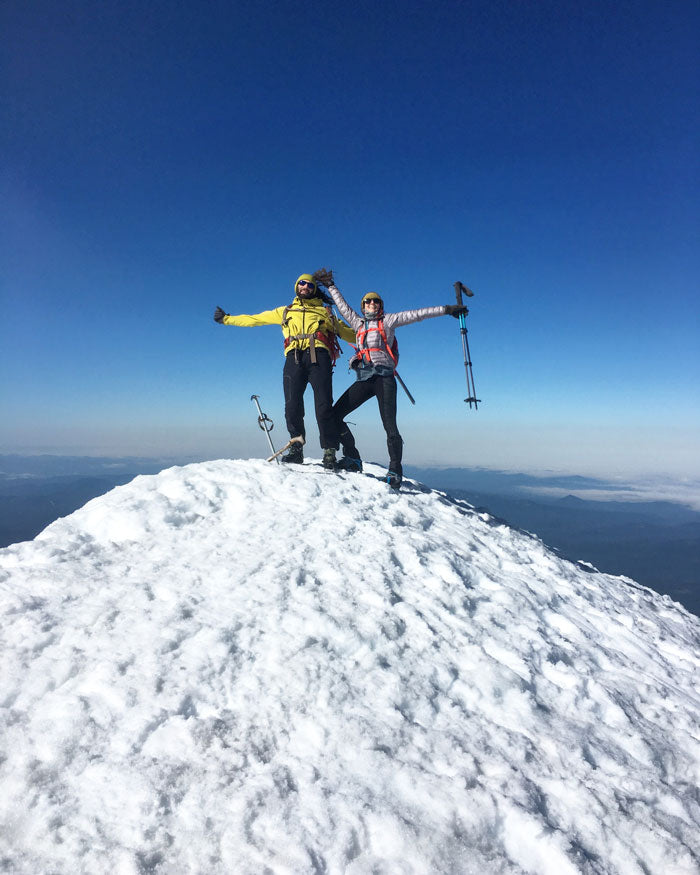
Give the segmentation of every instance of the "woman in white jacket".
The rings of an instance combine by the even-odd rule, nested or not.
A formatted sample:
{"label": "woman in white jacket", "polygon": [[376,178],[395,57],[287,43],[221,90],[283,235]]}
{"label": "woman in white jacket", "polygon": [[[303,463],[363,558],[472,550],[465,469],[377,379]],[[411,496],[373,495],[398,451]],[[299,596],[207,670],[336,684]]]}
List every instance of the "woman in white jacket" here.
{"label": "woman in white jacket", "polygon": [[344,420],[346,416],[373,396],[377,398],[382,423],[386,432],[389,457],[389,467],[386,479],[393,488],[398,489],[402,481],[402,455],[403,441],[396,424],[397,394],[395,371],[398,356],[395,341],[395,329],[400,326],[443,315],[458,316],[467,309],[452,305],[437,306],[385,314],[382,297],[375,292],[369,292],[361,299],[361,316],[348,305],[333,281],[332,272],[328,271],[323,278],[320,271],[316,276],[329,287],[329,292],[343,317],[356,332],[357,351],[349,363],[356,373],[356,382],[347,389],[333,407],[337,419],[344,456],[338,463],[338,468],[350,471],[362,471],[362,463],[353,435]]}

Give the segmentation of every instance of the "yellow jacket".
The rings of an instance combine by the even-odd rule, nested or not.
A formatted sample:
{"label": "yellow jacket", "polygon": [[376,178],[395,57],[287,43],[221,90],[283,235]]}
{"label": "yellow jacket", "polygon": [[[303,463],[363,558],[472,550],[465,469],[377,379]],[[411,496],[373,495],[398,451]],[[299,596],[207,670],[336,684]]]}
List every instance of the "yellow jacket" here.
{"label": "yellow jacket", "polygon": [[252,327],[277,324],[281,325],[285,343],[285,356],[292,350],[312,348],[312,360],[315,360],[314,347],[321,347],[326,349],[333,355],[331,347],[332,335],[337,335],[350,343],[355,343],[355,331],[332,314],[320,298],[314,298],[303,300],[296,296],[290,306],[277,308],[252,315],[224,315],[223,324],[244,327]]}

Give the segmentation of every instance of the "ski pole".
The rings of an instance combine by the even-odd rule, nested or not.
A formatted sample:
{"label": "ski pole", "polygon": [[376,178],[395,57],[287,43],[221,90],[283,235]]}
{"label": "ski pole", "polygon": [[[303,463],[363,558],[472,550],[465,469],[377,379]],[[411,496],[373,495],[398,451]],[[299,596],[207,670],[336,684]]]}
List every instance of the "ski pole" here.
{"label": "ski pole", "polygon": [[[251,394],[251,400],[256,404],[259,414],[257,422],[260,428],[265,431],[270,448],[273,454],[276,452],[271,438],[270,433],[274,425],[273,421],[262,412],[258,399],[259,395]],[[279,459],[277,459],[277,464],[280,464]]]}
{"label": "ski pole", "polygon": [[[464,357],[468,397],[463,400],[472,408],[472,402],[477,410],[480,400],[476,396],[473,374],[467,335],[466,317],[468,310],[458,316]],[[459,307],[464,307],[462,295],[465,294],[468,298],[473,296],[473,291],[458,281],[454,283],[457,303]]]}

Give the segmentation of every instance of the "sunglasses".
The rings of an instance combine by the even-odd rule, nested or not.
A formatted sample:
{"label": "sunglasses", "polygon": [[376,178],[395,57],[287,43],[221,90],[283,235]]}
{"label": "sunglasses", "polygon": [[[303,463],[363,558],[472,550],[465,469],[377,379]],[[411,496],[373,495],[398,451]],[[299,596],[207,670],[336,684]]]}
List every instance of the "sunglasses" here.
{"label": "sunglasses", "polygon": [[382,301],[378,298],[367,298],[363,303],[363,307],[364,307],[371,304],[375,304],[380,305]]}
{"label": "sunglasses", "polygon": [[300,287],[307,286],[313,288],[315,287],[315,284],[312,282],[300,280],[298,283],[299,288]]}

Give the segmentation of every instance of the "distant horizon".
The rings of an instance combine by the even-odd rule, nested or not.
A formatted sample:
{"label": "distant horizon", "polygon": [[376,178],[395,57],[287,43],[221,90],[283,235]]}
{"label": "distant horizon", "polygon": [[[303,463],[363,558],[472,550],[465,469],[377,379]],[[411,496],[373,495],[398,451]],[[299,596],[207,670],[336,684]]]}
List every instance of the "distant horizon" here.
{"label": "distant horizon", "polygon": [[[675,477],[671,475],[649,474],[607,476],[603,474],[589,474],[574,470],[507,468],[484,465],[467,465],[454,463],[424,464],[407,461],[405,467],[409,477],[412,471],[463,471],[508,478],[525,477],[537,482],[512,486],[540,498],[559,498],[571,495],[590,501],[606,502],[611,501],[635,502],[664,501],[684,505],[700,513],[700,477]],[[2,470],[2,459],[88,461],[99,463],[130,465],[164,463],[187,464],[224,459],[258,460],[265,457],[263,452],[244,457],[229,455],[220,456],[190,453],[132,454],[37,452],[7,452],[0,449],[0,476],[8,474]],[[583,482],[563,485],[547,482],[573,478]],[[75,475],[84,473],[76,469]]]}
{"label": "distant horizon", "polygon": [[[637,478],[700,479],[700,427],[633,422],[612,428],[599,426],[595,420],[572,426],[552,423],[498,422],[503,410],[487,423],[483,409],[436,415],[399,401],[398,422],[404,441],[404,464],[429,467],[466,467],[549,475],[577,474],[608,479]],[[78,457],[209,458],[257,458],[266,456],[266,438],[256,423],[257,413],[250,403],[231,406],[232,420],[224,424],[204,420],[201,425],[185,426],[179,424],[144,427],[120,424],[60,429],[54,440],[38,443],[34,437],[6,424],[0,436],[0,454],[74,456]],[[386,454],[386,438],[374,403],[367,404],[349,416],[362,457],[382,463]],[[276,423],[271,436],[276,447],[287,441],[281,393],[271,393],[262,402],[263,410]],[[309,387],[306,398],[307,456],[322,455],[313,409],[313,396]]]}
{"label": "distant horizon", "polygon": [[[493,463],[469,464],[457,461],[416,461],[407,460],[406,465],[416,468],[473,470],[516,475],[523,474],[535,477],[579,477],[591,480],[609,481],[619,479],[639,478],[693,480],[695,475],[677,477],[669,472],[644,470],[614,473],[603,471],[597,473],[572,466],[566,467],[543,466],[538,464],[505,466]],[[75,448],[66,450],[56,449],[0,449],[0,459],[8,457],[25,458],[89,459],[122,460],[150,460],[187,459],[193,461],[210,461],[216,458],[229,459],[259,459],[267,457],[264,449],[246,454],[232,454],[222,449],[221,454],[189,451],[158,451],[146,452],[126,451],[122,452],[97,449],[91,451]],[[322,452],[312,450],[307,455],[309,459],[321,458]],[[373,461],[381,465],[381,458]]]}

